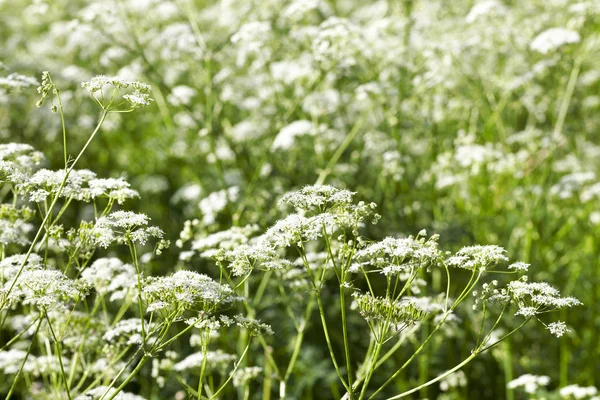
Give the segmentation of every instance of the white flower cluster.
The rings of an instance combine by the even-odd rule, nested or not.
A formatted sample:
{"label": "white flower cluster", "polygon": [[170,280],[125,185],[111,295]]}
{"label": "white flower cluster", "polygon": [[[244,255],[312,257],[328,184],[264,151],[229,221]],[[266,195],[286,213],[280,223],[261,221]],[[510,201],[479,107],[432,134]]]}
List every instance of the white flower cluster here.
{"label": "white flower cluster", "polygon": [[135,268],[129,264],[125,264],[117,258],[100,258],[95,261],[81,273],[81,281],[94,288],[101,297],[110,293],[110,301],[122,300],[135,288],[137,281]]}
{"label": "white flower cluster", "polygon": [[24,88],[40,85],[35,78],[26,76],[16,73],[12,73],[5,77],[0,77],[0,88],[4,89],[10,92],[13,91],[19,91]]}
{"label": "white flower cluster", "polygon": [[228,266],[234,276],[241,276],[250,273],[254,268],[263,267],[264,269],[283,268],[283,265],[292,265],[289,261],[282,260],[277,264],[277,254],[274,248],[262,243],[252,245],[240,245],[231,250],[222,250],[214,256],[220,262],[227,262]]}
{"label": "white flower cluster", "polygon": [[[30,354],[28,357],[26,351],[15,349],[0,351],[0,371],[2,371],[8,375],[13,375],[17,373],[21,367],[23,361],[27,356],[22,372],[30,374],[37,377],[49,374],[60,373],[58,357],[54,356],[37,356]],[[70,361],[67,357],[63,356],[62,361],[65,368],[70,367]]]}
{"label": "white flower cluster", "polygon": [[[109,178],[107,179],[97,178],[94,172],[87,170],[74,170],[70,172],[59,197],[87,202],[103,197],[121,204],[126,200],[139,197],[138,192],[130,188],[130,184],[122,178]],[[18,191],[22,194],[29,194],[30,201],[37,202],[45,202],[50,194],[56,195],[65,177],[65,170],[54,171],[46,169],[41,169],[26,179],[21,179],[21,181],[17,186]]]}
{"label": "white flower cluster", "polygon": [[566,44],[572,44],[580,42],[581,38],[578,32],[564,28],[551,28],[544,31],[534,38],[530,45],[531,50],[536,51],[542,54],[546,54],[557,49]]}
{"label": "white flower cluster", "polygon": [[232,290],[229,286],[218,283],[208,276],[191,271],[178,271],[170,276],[164,277],[150,277],[144,282],[143,293],[145,301],[148,306],[147,311],[152,312],[168,309],[174,309],[182,312],[186,310],[198,310],[211,311],[219,305],[232,302],[237,300]]}
{"label": "white flower cluster", "polygon": [[540,376],[529,374],[525,374],[507,383],[507,389],[513,389],[523,387],[524,391],[529,394],[534,394],[540,387],[544,387],[550,385],[550,378],[547,376]]}
{"label": "white flower cluster", "polygon": [[475,245],[461,248],[455,255],[448,258],[446,261],[447,266],[472,270],[486,270],[488,267],[496,265],[501,262],[508,261],[508,259],[505,255],[506,251],[504,248],[494,245]]}
{"label": "white flower cluster", "polygon": [[285,193],[278,202],[290,204],[296,208],[306,210],[312,210],[316,209],[323,210],[325,207],[337,205],[347,205],[351,204],[355,193],[347,190],[338,189],[332,186],[324,185],[315,185],[311,186],[307,186],[297,191]]}
{"label": "white flower cluster", "polygon": [[234,387],[242,387],[248,384],[249,381],[258,377],[263,370],[261,367],[245,367],[239,369],[234,373],[233,378],[233,383]]}
{"label": "white flower cluster", "polygon": [[12,182],[19,182],[23,181],[22,175],[32,170],[44,160],[44,156],[41,152],[37,151],[31,146],[27,144],[17,143],[10,143],[6,144],[0,144],[0,184],[5,181]]}
{"label": "white flower cluster", "polygon": [[547,325],[547,329],[551,332],[550,333],[557,337],[561,337],[562,335],[566,333],[571,332],[571,330],[567,328],[566,324],[562,321],[556,321],[558,322],[554,322]]}
{"label": "white flower cluster", "polygon": [[208,351],[206,355],[202,352],[193,353],[174,365],[173,368],[176,371],[182,371],[199,369],[206,357],[207,366],[213,369],[219,370],[224,369],[232,362],[237,361],[237,356],[232,354],[228,354],[218,350],[216,351]]}
{"label": "white flower cluster", "polygon": [[[110,343],[120,343],[130,345],[142,344],[142,324],[140,318],[131,318],[117,322],[117,324],[106,331],[103,336],[103,340],[104,340]],[[145,326],[147,330],[149,326],[146,321]]]}
{"label": "white flower cluster", "polygon": [[364,248],[357,251],[356,258],[363,263],[353,265],[352,270],[358,270],[359,267],[366,265],[372,265],[381,268],[381,272],[386,275],[396,275],[403,272],[409,271],[414,268],[426,267],[437,262],[440,256],[440,252],[438,249],[438,236],[435,235],[427,240],[418,237],[398,238],[388,237],[378,242],[373,243]]}
{"label": "white flower cluster", "polygon": [[[105,248],[114,243],[122,244],[133,243],[138,243],[144,245],[150,238],[163,239],[164,233],[160,228],[152,226],[148,227],[149,217],[144,214],[137,213],[129,211],[115,211],[104,217],[98,218],[92,230],[92,234],[97,245]],[[162,248],[168,244],[161,239],[158,246]]]}
{"label": "white flower cluster", "polygon": [[440,381],[440,390],[444,392],[454,389],[466,386],[467,384],[467,378],[465,374],[461,369],[449,375]]}
{"label": "white flower cluster", "polygon": [[584,399],[589,398],[589,400],[596,400],[600,397],[597,396],[598,392],[597,388],[593,386],[583,387],[576,384],[560,388],[559,392],[562,398],[567,399]]}
{"label": "white flower cluster", "polygon": [[[123,98],[130,103],[131,110],[143,106],[148,106],[152,100],[150,96],[151,87],[149,85],[135,81],[131,81],[116,77],[110,77],[99,75],[86,82],[82,82],[81,86],[87,90],[96,100],[100,102],[94,95],[98,92],[102,92],[105,87],[113,88],[115,95],[118,90],[128,88],[132,88],[134,92],[123,95]],[[110,105],[108,104],[101,103],[103,108]]]}
{"label": "white flower cluster", "polygon": [[8,294],[8,300],[9,304],[14,304],[21,303],[24,305],[33,305],[42,309],[49,309],[53,307],[59,307],[64,305],[63,301],[72,300],[79,298],[83,294],[76,282],[72,280],[60,271],[51,269],[43,269],[25,268],[18,278],[12,290],[8,293],[8,289],[12,284],[12,280],[5,283],[3,292]]}
{"label": "white flower cluster", "polygon": [[257,231],[258,227],[254,225],[249,225],[244,227],[238,227],[234,226],[229,229],[211,234],[203,237],[199,237],[192,241],[191,246],[192,250],[200,252],[200,256],[205,257],[213,257],[221,249],[228,250],[232,250],[241,245],[246,244],[253,233]]}

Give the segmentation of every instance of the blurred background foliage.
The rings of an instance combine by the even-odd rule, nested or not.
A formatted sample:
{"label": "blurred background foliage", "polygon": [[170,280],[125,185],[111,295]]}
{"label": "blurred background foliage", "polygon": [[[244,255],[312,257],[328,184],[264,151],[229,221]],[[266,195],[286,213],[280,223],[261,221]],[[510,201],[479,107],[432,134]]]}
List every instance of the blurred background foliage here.
{"label": "blurred background foliage", "polygon": [[[483,356],[466,368],[467,386],[445,393],[440,398],[504,398],[505,382],[526,372],[550,376],[554,385],[599,385],[600,273],[600,136],[600,3],[594,0],[470,1],[239,0],[168,0],[42,1],[0,0],[0,77],[14,72],[38,78],[43,69],[51,72],[64,100],[70,154],[77,154],[97,120],[98,109],[79,84],[98,74],[119,76],[152,84],[154,102],[150,108],[133,114],[112,115],[78,167],[91,169],[103,177],[126,176],[142,197],[126,207],[149,215],[175,242],[185,220],[199,219],[197,230],[206,233],[254,223],[264,229],[282,215],[275,202],[284,192],[317,182],[357,191],[357,198],[376,202],[383,219],[366,233],[373,240],[391,234],[440,233],[443,246],[452,250],[475,243],[505,246],[511,259],[532,263],[529,274],[579,298],[586,306],[561,316],[574,332],[554,341],[538,326],[531,326],[512,337],[510,343]],[[30,143],[46,154],[48,168],[61,168],[62,157],[60,119],[46,108],[35,108],[36,92],[31,88],[16,96],[0,96],[0,141]],[[322,342],[320,326],[314,323],[295,375],[296,398],[326,398],[335,379]],[[444,371],[469,354],[473,339],[458,328],[432,347],[423,360],[399,380],[398,388]],[[544,49],[534,44],[536,37],[551,27],[578,33],[577,39]],[[149,267],[153,274],[164,274],[176,269],[179,249],[175,246]],[[90,213],[82,206],[69,214],[73,221]],[[265,311],[264,320],[277,320],[277,307]],[[206,270],[206,261],[194,260],[194,269]],[[435,398],[440,389],[432,388],[421,396]],[[273,337],[274,352],[290,344],[277,342]],[[465,327],[473,323],[463,314]]]}

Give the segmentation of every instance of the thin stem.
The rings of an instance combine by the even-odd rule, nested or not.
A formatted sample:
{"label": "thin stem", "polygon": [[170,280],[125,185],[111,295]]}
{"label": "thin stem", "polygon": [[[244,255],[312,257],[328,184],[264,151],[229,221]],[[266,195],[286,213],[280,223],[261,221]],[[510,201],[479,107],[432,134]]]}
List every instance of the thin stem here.
{"label": "thin stem", "polygon": [[69,387],[66,376],[62,359],[62,352],[59,340],[56,336],[52,327],[52,325],[47,313],[46,309],[44,309],[43,312],[48,323],[49,328],[52,336],[55,342],[55,347],[60,367],[62,379],[63,380],[68,399],[71,400],[71,397]]}
{"label": "thin stem", "polygon": [[251,343],[250,339],[241,355],[239,360],[234,364],[234,368],[230,374],[229,375],[227,379],[219,388],[210,398],[212,399],[216,398],[219,393],[223,390],[229,382],[230,382],[242,361],[245,357],[249,349]]}
{"label": "thin stem", "polygon": [[[16,375],[14,379],[10,389],[5,400],[9,400],[12,395],[13,392],[16,387],[17,382],[21,374],[25,364],[28,358],[31,353],[32,347],[33,349],[34,340],[31,340],[31,341],[26,354]],[[36,337],[43,321],[43,318],[40,317],[39,320],[36,330],[33,336],[34,337]]]}
{"label": "thin stem", "polygon": [[467,364],[475,358],[478,354],[478,352],[473,352],[469,357],[459,364],[450,370],[429,381],[410,390],[389,398],[385,400],[395,400],[407,396],[433,384],[441,380],[455,372]]}
{"label": "thin stem", "polygon": [[207,362],[208,344],[210,334],[208,330],[206,333],[206,337],[203,339],[202,346],[203,357],[202,364],[199,379],[197,395],[198,400],[201,400],[202,388],[202,383],[204,376],[206,368]]}

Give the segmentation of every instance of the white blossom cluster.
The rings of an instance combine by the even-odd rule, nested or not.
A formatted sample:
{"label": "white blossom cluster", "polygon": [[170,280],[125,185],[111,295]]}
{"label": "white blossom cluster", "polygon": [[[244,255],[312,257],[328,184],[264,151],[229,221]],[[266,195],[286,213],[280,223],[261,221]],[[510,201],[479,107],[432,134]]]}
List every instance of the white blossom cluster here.
{"label": "white blossom cluster", "polygon": [[598,389],[593,386],[589,386],[585,387],[575,384],[560,388],[559,392],[562,398],[567,399],[583,399],[598,400]]}
{"label": "white blossom cluster", "polygon": [[316,209],[323,210],[326,206],[343,205],[347,205],[351,204],[355,193],[347,190],[341,190],[331,186],[325,185],[319,186],[307,186],[295,192],[289,192],[282,196],[278,203],[286,203],[291,205],[296,208],[304,210],[311,210]]}
{"label": "white blossom cluster", "polygon": [[472,270],[485,270],[502,262],[508,261],[508,258],[505,256],[506,250],[501,247],[494,245],[477,245],[464,247],[445,261],[448,266]]}
{"label": "white blossom cluster", "polygon": [[198,352],[191,354],[181,361],[175,364],[172,368],[176,371],[196,370],[200,368],[205,358],[206,358],[207,366],[215,370],[225,369],[228,365],[237,360],[237,356],[232,354],[228,354],[218,350],[216,351],[209,351],[205,354],[202,352]]}
{"label": "white blossom cluster", "polygon": [[249,381],[259,376],[263,370],[261,367],[245,367],[239,369],[234,373],[233,378],[233,383],[234,387],[242,387],[248,384]]}
{"label": "white blossom cluster", "polygon": [[361,267],[367,265],[372,265],[381,269],[381,273],[388,275],[396,275],[403,272],[409,271],[415,268],[425,267],[437,263],[441,253],[438,249],[438,236],[435,235],[428,239],[416,237],[400,238],[387,237],[380,241],[368,245],[364,248],[357,251],[356,257],[362,263],[353,265],[352,270],[357,270]]}
{"label": "white blossom cluster", "polygon": [[52,269],[38,269],[26,268],[21,273],[17,279],[11,291],[7,290],[13,285],[14,278],[4,284],[3,292],[7,294],[9,304],[15,304],[20,303],[24,305],[32,305],[43,309],[64,306],[66,301],[78,299],[82,294],[77,282],[69,278],[60,271]]}
{"label": "white blossom cluster", "polygon": [[507,383],[507,389],[513,389],[522,387],[525,392],[530,394],[534,394],[540,387],[544,387],[550,385],[550,378],[547,376],[540,376],[529,374],[524,374],[517,378],[512,380]]}
{"label": "white blossom cluster", "polygon": [[129,211],[114,211],[108,215],[97,219],[92,230],[92,234],[97,245],[105,248],[113,243],[122,244],[133,243],[146,244],[148,240],[152,238],[159,239],[159,243],[161,247],[167,245],[161,240],[164,236],[164,232],[159,228],[154,226],[147,226],[150,218],[146,215]]}
{"label": "white blossom cluster", "polygon": [[191,271],[179,271],[169,276],[163,277],[148,277],[144,283],[143,292],[145,303],[148,304],[147,311],[152,312],[175,309],[182,312],[186,310],[202,310],[209,311],[222,304],[231,303],[237,299],[230,287],[224,284],[220,284],[216,282],[208,276]]}
{"label": "white blossom cluster", "polygon": [[[140,318],[132,318],[119,321],[114,327],[112,327],[105,332],[102,338],[109,343],[123,343],[129,345],[136,345],[142,343],[142,324]],[[147,321],[145,324],[147,330],[149,326]]]}
{"label": "white blossom cluster", "polygon": [[129,264],[124,264],[119,258],[101,258],[96,260],[89,266],[84,269],[80,278],[82,282],[94,288],[97,293],[102,296],[110,294],[110,301],[122,300],[130,293],[132,293],[137,283],[137,278],[135,268]]}
{"label": "white blossom cluster", "polygon": [[[152,100],[150,96],[151,87],[149,85],[135,81],[131,81],[117,77],[109,77],[102,75],[93,77],[90,81],[80,83],[82,84],[80,85],[87,90],[92,96],[95,96],[97,92],[102,92],[107,87],[112,88],[115,92],[121,89],[131,88],[134,92],[123,95],[123,98],[130,103],[131,109],[134,109],[143,106],[148,106]],[[103,107],[109,105],[102,103]]]}
{"label": "white blossom cluster", "polygon": [[554,51],[564,45],[568,44],[572,44],[580,42],[581,38],[578,32],[566,28],[554,27],[556,28],[551,28],[544,31],[534,38],[530,45],[531,50],[544,54],[548,54],[549,52]]}

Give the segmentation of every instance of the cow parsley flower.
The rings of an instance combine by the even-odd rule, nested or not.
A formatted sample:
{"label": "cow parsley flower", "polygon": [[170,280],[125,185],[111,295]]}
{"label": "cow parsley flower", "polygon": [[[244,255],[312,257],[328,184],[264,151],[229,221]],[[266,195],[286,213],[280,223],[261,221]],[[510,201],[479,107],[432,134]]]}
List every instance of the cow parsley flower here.
{"label": "cow parsley flower", "polygon": [[529,267],[531,265],[523,262],[518,261],[520,262],[516,262],[508,266],[508,269],[514,270],[518,272],[527,272]]}
{"label": "cow parsley flower", "polygon": [[211,311],[219,305],[225,303],[229,303],[237,300],[231,288],[227,285],[217,283],[211,277],[191,271],[178,271],[170,276],[164,277],[150,277],[144,282],[143,293],[145,301],[148,305],[148,311],[153,312],[167,309],[175,309],[182,312],[186,310],[198,310]]}
{"label": "cow parsley flower", "polygon": [[[128,211],[115,211],[104,217],[98,218],[92,231],[95,241],[99,246],[108,247],[111,243],[115,242],[119,244],[136,243],[144,245],[150,238],[163,239],[164,233],[159,227],[147,226],[150,219],[147,215]],[[163,248],[169,245],[166,241],[161,240],[159,243],[159,248]]]}
{"label": "cow parsley flower", "polygon": [[[135,81],[131,81],[116,77],[109,77],[101,75],[92,78],[90,81],[82,82],[81,86],[86,89],[95,100],[100,104],[102,108],[113,107],[112,103],[108,103],[103,99],[106,97],[113,99],[118,91],[124,89],[132,89],[132,92],[122,96],[130,105],[129,111],[140,107],[149,105],[152,100],[150,96],[151,87],[149,85]],[[105,88],[114,90],[111,96],[96,95],[98,92],[102,92]]]}
{"label": "cow parsley flower", "polygon": [[[232,362],[237,361],[237,356],[232,354],[228,354],[218,350],[216,351],[207,351],[206,356],[207,364],[210,368],[219,370],[227,367]],[[206,355],[202,352],[198,352],[188,356],[183,360],[175,364],[172,368],[176,371],[181,371],[199,369],[202,365]]]}
{"label": "cow parsley flower", "polygon": [[531,50],[544,54],[551,52],[566,44],[571,44],[580,42],[581,38],[578,32],[564,28],[550,28],[536,36],[529,46]]}
{"label": "cow parsley flower", "polygon": [[550,383],[550,378],[547,376],[540,376],[529,374],[524,374],[517,378],[512,380],[507,383],[507,389],[514,389],[519,387],[523,387],[524,391],[529,394],[533,394],[541,387],[548,386]]}
{"label": "cow parsley flower", "polygon": [[234,387],[242,387],[248,384],[249,381],[259,376],[263,370],[261,367],[246,367],[239,369],[234,373],[233,378],[233,383]]}
{"label": "cow parsley flower", "polygon": [[121,300],[136,286],[137,280],[135,268],[129,264],[125,264],[117,258],[102,258],[95,261],[81,273],[81,281],[94,288],[98,294],[102,296],[110,293],[110,301]]}
{"label": "cow parsley flower", "polygon": [[598,392],[597,388],[593,386],[583,387],[575,384],[564,387],[559,390],[560,395],[564,398],[572,397],[575,399],[584,399],[588,397],[597,396]]}
{"label": "cow parsley flower", "polygon": [[351,204],[355,193],[347,190],[343,190],[327,185],[315,185],[311,186],[307,186],[297,191],[285,193],[278,202],[290,204],[296,208],[305,210],[322,209],[327,206]]}
{"label": "cow parsley flower", "polygon": [[293,147],[296,137],[307,135],[314,135],[316,132],[313,127],[313,122],[306,120],[298,120],[300,121],[295,121],[286,126],[281,129],[275,138],[271,146],[271,151],[274,152],[278,150],[287,150]]}
{"label": "cow parsley flower", "polygon": [[414,267],[424,267],[436,262],[441,254],[439,250],[437,240],[439,236],[435,235],[429,239],[408,237],[410,238],[399,238],[387,237],[381,241],[370,244],[356,253],[357,260],[362,261],[362,265],[373,265],[382,270],[385,275],[394,275],[409,270]]}
{"label": "cow parsley flower", "polygon": [[[23,270],[16,283],[9,295],[8,299],[10,304],[20,303],[27,305],[33,305],[45,309],[60,305],[65,300],[76,299],[81,295],[81,291],[75,281],[71,280],[60,271],[49,269],[42,270],[34,269]],[[8,281],[5,285],[5,289],[12,283]]]}
{"label": "cow parsley flower", "polygon": [[555,335],[556,337],[560,337],[564,334],[570,332],[572,332],[567,327],[565,323],[561,321],[556,321],[558,322],[554,322],[547,325],[547,329],[549,330],[551,334]]}
{"label": "cow parsley flower", "polygon": [[[113,327],[106,331],[102,338],[111,344],[118,343],[130,345],[142,344],[142,324],[140,318],[131,318],[129,319],[121,320]],[[148,331],[148,321],[144,325]]]}
{"label": "cow parsley flower", "polygon": [[508,261],[508,258],[505,256],[506,250],[501,247],[493,245],[488,245],[486,246],[480,245],[464,247],[455,254],[446,260],[446,264],[453,267],[474,270],[484,270],[501,262]]}

